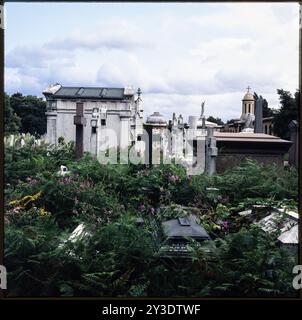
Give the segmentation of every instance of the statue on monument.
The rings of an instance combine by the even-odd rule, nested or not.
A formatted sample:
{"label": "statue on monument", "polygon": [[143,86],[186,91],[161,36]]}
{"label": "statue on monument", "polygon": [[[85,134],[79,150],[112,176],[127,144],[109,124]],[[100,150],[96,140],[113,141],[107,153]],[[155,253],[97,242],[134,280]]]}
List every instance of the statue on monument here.
{"label": "statue on monument", "polygon": [[255,115],[251,113],[248,113],[244,118],[244,127],[242,131],[243,132],[254,132],[254,127]]}
{"label": "statue on monument", "polygon": [[206,125],[205,127],[205,121],[204,108],[205,102],[204,100],[201,104],[201,111],[200,120],[202,120],[202,129],[205,129]]}
{"label": "statue on monument", "polygon": [[201,120],[204,116],[204,108],[205,102],[204,100],[201,104],[201,113],[200,118]]}

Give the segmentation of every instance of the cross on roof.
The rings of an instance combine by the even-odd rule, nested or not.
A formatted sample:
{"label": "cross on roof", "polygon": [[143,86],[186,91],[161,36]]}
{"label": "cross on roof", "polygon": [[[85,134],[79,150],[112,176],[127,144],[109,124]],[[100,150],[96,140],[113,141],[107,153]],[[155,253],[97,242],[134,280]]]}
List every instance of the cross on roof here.
{"label": "cross on roof", "polygon": [[247,89],[249,93],[250,88],[251,89],[249,85],[247,88]]}

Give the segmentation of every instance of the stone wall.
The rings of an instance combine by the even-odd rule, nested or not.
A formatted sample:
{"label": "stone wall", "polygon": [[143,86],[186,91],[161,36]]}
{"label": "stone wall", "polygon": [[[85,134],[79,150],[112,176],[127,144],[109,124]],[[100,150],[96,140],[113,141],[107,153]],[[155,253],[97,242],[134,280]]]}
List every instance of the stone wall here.
{"label": "stone wall", "polygon": [[250,159],[258,161],[259,163],[266,164],[272,164],[274,163],[279,166],[283,166],[283,159],[282,155],[274,155],[252,154],[240,154],[236,153],[232,154],[228,154],[218,153],[217,161],[216,163],[216,167],[217,173],[221,173],[228,169],[229,169],[238,165],[244,160],[246,159]]}

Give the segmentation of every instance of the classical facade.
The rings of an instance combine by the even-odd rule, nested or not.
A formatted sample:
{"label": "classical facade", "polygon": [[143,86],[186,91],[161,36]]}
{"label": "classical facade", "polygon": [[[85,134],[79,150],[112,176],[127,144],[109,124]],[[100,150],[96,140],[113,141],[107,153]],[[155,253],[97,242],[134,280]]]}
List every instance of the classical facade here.
{"label": "classical facade", "polygon": [[[84,150],[96,154],[98,151],[98,146],[103,145],[107,148],[118,146],[124,148],[134,143],[142,133],[143,127],[143,112],[140,95],[140,90],[138,90],[136,99],[134,89],[130,87],[124,88],[106,88],[100,87],[96,88],[86,87],[66,87],[56,84],[46,89],[43,93],[47,101],[47,133],[46,140],[51,143],[56,145],[60,137],[63,137],[66,142],[71,141],[75,141],[76,133],[76,128],[74,124],[74,117],[76,114],[76,107],[79,102],[83,105],[83,115],[86,120],[83,129],[83,144]],[[102,145],[101,141],[104,136],[105,130],[109,138]]]}

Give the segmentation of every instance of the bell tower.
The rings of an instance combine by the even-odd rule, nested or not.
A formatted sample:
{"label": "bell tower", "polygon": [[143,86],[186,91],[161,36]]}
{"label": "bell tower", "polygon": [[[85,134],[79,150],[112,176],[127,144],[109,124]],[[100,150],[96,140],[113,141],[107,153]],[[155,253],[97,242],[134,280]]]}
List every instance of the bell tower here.
{"label": "bell tower", "polygon": [[251,88],[248,85],[247,91],[242,100],[242,116],[249,113],[254,115],[255,113],[255,100],[253,95],[250,91]]}

